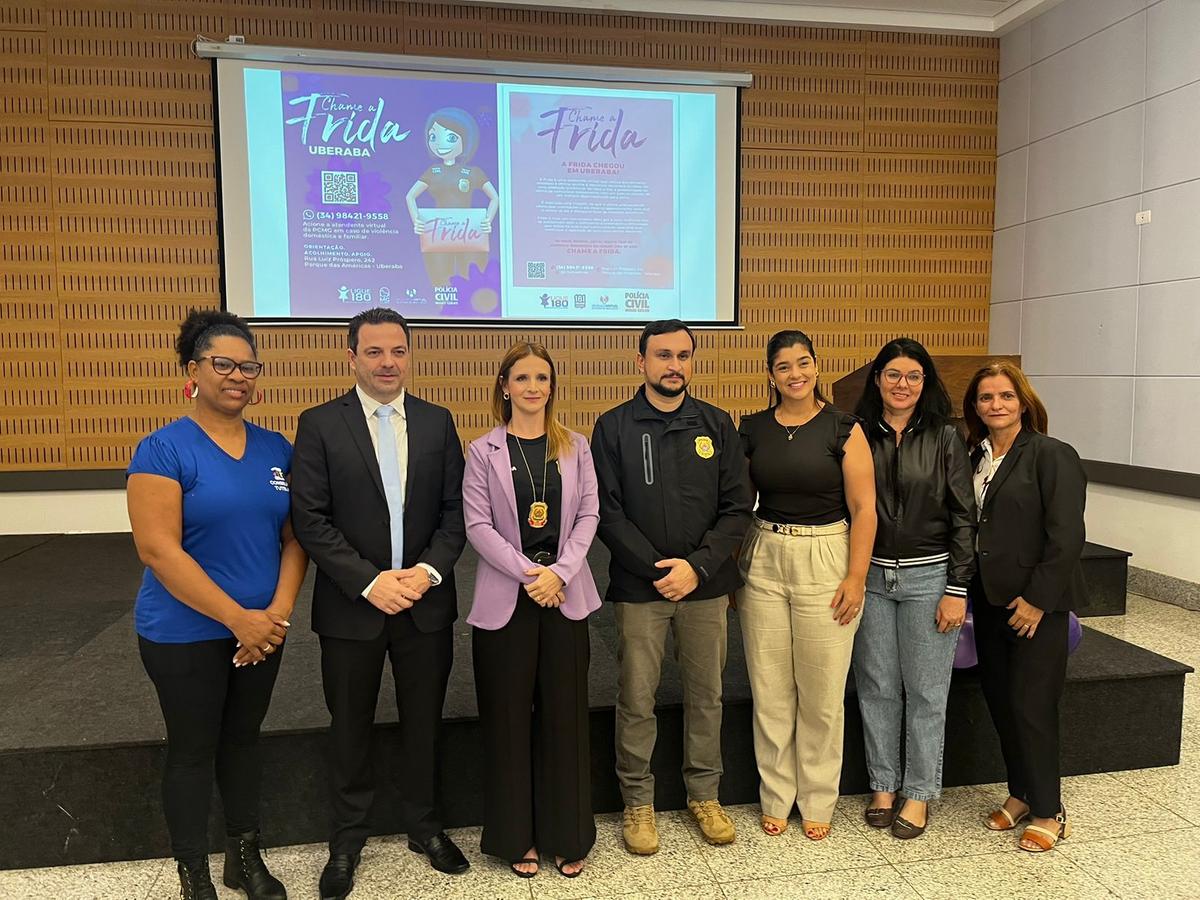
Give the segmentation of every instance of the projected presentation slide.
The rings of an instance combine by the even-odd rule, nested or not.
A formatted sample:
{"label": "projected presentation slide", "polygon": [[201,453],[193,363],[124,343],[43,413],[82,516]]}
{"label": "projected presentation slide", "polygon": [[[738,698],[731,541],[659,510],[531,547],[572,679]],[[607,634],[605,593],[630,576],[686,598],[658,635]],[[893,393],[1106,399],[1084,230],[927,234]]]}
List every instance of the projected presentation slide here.
{"label": "projected presentation slide", "polygon": [[413,320],[633,323],[672,316],[694,321],[730,321],[733,317],[734,195],[731,183],[719,202],[721,176],[732,183],[737,166],[718,167],[718,98],[714,89],[657,89],[537,83],[271,64],[236,63],[234,91],[219,69],[227,306],[253,318],[343,319],[368,306],[390,306]]}

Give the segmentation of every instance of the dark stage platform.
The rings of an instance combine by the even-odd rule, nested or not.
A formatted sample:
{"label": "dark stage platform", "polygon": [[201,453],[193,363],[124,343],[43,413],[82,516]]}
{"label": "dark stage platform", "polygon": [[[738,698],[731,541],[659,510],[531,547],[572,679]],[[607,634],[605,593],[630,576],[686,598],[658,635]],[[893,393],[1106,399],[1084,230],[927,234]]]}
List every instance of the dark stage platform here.
{"label": "dark stage platform", "polygon": [[[159,780],[164,756],[163,731],[153,690],[141,667],[132,626],[132,602],[142,572],[128,534],[0,537],[0,776],[0,814],[6,826],[0,834],[0,869],[166,856],[168,843],[159,803]],[[1176,764],[1179,758],[1185,666],[1088,628],[1082,646],[1071,661],[1064,704],[1064,775]],[[326,837],[324,730],[328,721],[320,688],[317,640],[308,627],[308,588],[296,613],[271,710],[265,722],[264,836],[271,845],[321,841]],[[447,825],[478,824],[482,815],[477,753],[479,740],[467,625],[456,624],[456,662],[447,699],[442,783]],[[1003,776],[999,752],[976,677],[956,672],[950,703],[944,777],[948,785],[997,781]],[[621,807],[613,769],[613,710],[616,686],[616,633],[610,607],[592,617],[591,699],[594,801],[597,812]],[[757,785],[750,726],[750,695],[736,613],[731,613],[725,694],[723,802],[756,802]],[[655,759],[658,807],[679,808],[686,804],[680,773],[681,689],[673,663],[668,660],[659,694],[659,744]],[[399,832],[389,772],[401,767],[390,678],[384,677],[375,750],[382,788],[375,819],[378,833]],[[847,698],[846,758],[841,789],[851,794],[867,790],[859,716],[851,685]],[[464,618],[475,568],[469,550],[458,568]],[[591,562],[604,591],[607,552],[597,543]],[[214,847],[222,833],[214,821]]]}
{"label": "dark stage platform", "polygon": [[1132,553],[1087,541],[1081,555],[1081,561],[1088,597],[1087,606],[1077,612],[1081,617],[1096,616],[1125,615],[1127,599],[1128,561]]}

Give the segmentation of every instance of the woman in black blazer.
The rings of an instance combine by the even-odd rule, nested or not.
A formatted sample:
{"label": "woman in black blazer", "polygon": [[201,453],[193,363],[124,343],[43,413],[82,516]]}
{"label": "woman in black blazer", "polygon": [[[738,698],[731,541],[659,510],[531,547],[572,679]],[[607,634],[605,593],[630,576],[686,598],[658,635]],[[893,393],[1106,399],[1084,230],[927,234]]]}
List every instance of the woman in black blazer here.
{"label": "woman in black blazer", "polygon": [[1023,373],[1015,364],[1000,361],[977,371],[964,396],[963,408],[973,454],[975,492],[979,510],[977,573],[970,588],[981,681],[1007,766],[1010,797],[986,821],[991,830],[1013,830],[1026,817],[1032,820],[1023,832],[1018,846],[1030,852],[1044,852],[1071,833],[1060,797],[1058,702],[1064,686],[1068,651],[1068,612],[1084,601],[1080,556],[1083,547],[1086,477],[1075,449],[1046,435],[1048,414]]}

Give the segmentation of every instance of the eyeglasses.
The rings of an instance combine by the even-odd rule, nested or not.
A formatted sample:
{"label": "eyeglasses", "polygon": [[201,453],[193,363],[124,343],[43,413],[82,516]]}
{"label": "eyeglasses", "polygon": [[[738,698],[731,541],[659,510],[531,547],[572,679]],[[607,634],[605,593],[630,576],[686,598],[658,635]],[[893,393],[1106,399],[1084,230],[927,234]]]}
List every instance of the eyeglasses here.
{"label": "eyeglasses", "polygon": [[903,379],[911,386],[917,386],[923,383],[924,379],[924,375],[919,371],[914,370],[907,373],[902,373],[897,370],[889,369],[882,373],[885,382],[892,385],[896,385]]}
{"label": "eyeglasses", "polygon": [[255,361],[247,361],[239,363],[229,357],[215,356],[198,357],[197,362],[209,359],[215,372],[221,375],[231,375],[236,367],[246,379],[258,378],[264,367],[263,363]]}

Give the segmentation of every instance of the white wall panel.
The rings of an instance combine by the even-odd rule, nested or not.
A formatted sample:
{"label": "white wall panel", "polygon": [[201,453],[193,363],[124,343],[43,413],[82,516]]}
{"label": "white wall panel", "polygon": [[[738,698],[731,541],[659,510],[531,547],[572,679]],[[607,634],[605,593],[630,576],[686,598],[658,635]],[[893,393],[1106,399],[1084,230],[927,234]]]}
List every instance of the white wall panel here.
{"label": "white wall panel", "polygon": [[[1138,309],[1136,375],[1200,376],[1200,279],[1144,285],[1139,289]],[[1200,405],[1200,396],[1195,401]]]}
{"label": "white wall panel", "polygon": [[1200,523],[1200,500],[1140,491],[1092,482],[1088,488],[1085,516],[1088,540],[1133,552],[1132,564],[1138,567],[1200,584],[1200,555],[1196,551],[1196,536]]}
{"label": "white wall panel", "polygon": [[1029,153],[1028,148],[1023,147],[1003,155],[997,158],[994,223],[997,229],[1023,223],[1026,217],[1026,182]]}
{"label": "white wall panel", "polygon": [[1200,415],[1195,414],[1197,398],[1200,394],[1200,378],[1174,378],[1145,377],[1136,379],[1134,406],[1134,431],[1132,465],[1200,474],[1200,455],[1195,451],[1200,444]]}
{"label": "white wall panel", "polygon": [[1024,224],[995,232],[993,239],[991,302],[996,303],[1021,299],[1024,258]]}
{"label": "white wall panel", "polygon": [[1142,10],[1146,5],[1145,0],[1066,0],[1028,23],[1031,30],[1031,57],[1033,62],[1039,61],[1106,28]]}
{"label": "white wall panel", "polygon": [[1185,181],[1200,178],[1200,81],[1153,98],[1146,103],[1145,144],[1145,158],[1143,176],[1143,190],[1150,190]]}
{"label": "white wall panel", "polygon": [[1142,195],[1142,208],[1152,212],[1152,223],[1142,228],[1141,264],[1141,283],[1150,283],[1181,279],[1200,277],[1200,180],[1158,190]]}
{"label": "white wall panel", "polygon": [[1147,29],[1147,89],[1149,95],[1155,95],[1200,79],[1200,3],[1195,0],[1165,0],[1149,7]]}
{"label": "white wall panel", "polygon": [[1145,98],[1145,39],[1146,15],[1142,12],[1034,65],[1030,70],[1032,77],[1030,93],[1029,140],[1036,140],[1140,101]]}
{"label": "white wall panel", "polygon": [[1135,215],[1139,207],[1139,197],[1133,197],[1033,221],[1026,224],[1023,294],[1025,298],[1057,295],[1082,291],[1090,291],[1136,284],[1138,277],[1138,236]]}
{"label": "white wall panel", "polygon": [[[1085,458],[1200,473],[1200,415],[1194,412],[1200,397],[1200,0],[1067,0],[1002,38],[992,304],[988,347],[994,352],[1018,352],[1051,410],[1051,432],[1072,442]],[[1151,223],[1139,227],[1134,219],[1139,210],[1150,210]]]}
{"label": "white wall panel", "polygon": [[1002,154],[1027,144],[1029,139],[1029,122],[1031,69],[1026,69],[999,83],[998,91],[997,134],[997,153]]}
{"label": "white wall panel", "polygon": [[1000,38],[1000,54],[999,75],[1000,79],[1005,79],[1020,70],[1029,66],[1032,62],[1031,53],[1031,23],[1027,23]]}
{"label": "white wall panel", "polygon": [[1021,336],[1022,300],[1005,303],[993,303],[989,309],[989,332],[988,353],[993,354],[1021,354]]}
{"label": "white wall panel", "polygon": [[1138,288],[1129,287],[1115,290],[1080,293],[1063,296],[1024,301],[1021,319],[1021,338],[1022,368],[1031,375],[1134,375]]}
{"label": "white wall panel", "polygon": [[1071,444],[1083,458],[1129,465],[1133,411],[1134,377],[1082,377],[1038,376],[1029,379],[1048,409],[1050,434]]}
{"label": "white wall panel", "polygon": [[1029,165],[1027,185],[1026,218],[1034,219],[1138,193],[1141,189],[1142,160],[1143,104],[1138,104],[1033,143],[1029,147]]}

